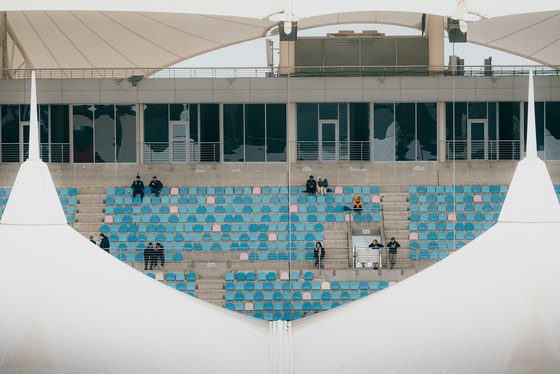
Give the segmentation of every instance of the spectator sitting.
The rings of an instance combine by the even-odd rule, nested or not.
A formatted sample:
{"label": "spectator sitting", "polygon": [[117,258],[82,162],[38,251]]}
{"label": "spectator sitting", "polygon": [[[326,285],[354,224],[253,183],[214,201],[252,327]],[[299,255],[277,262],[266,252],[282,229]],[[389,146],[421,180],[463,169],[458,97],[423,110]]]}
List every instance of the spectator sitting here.
{"label": "spectator sitting", "polygon": [[142,181],[141,180],[139,174],[138,176],[137,174],[136,179],[132,184],[131,188],[133,189],[133,197],[137,196],[135,195],[140,195],[140,198],[143,199],[144,195],[144,185]]}
{"label": "spectator sitting", "polygon": [[151,244],[150,242],[146,248],[145,248],[143,253],[144,257],[144,261],[145,265],[144,270],[148,270],[148,263],[150,263],[150,270],[152,270],[152,263],[151,265],[152,258],[154,254],[154,250],[152,242]]}
{"label": "spectator sitting", "polygon": [[356,195],[353,201],[353,210],[357,212],[361,212],[362,210],[362,201],[359,195]]}
{"label": "spectator sitting", "polygon": [[162,188],[163,188],[163,184],[158,180],[156,176],[155,175],[149,185],[150,189],[151,187],[151,191],[157,198],[161,192]]}
{"label": "spectator sitting", "polygon": [[158,268],[157,265],[159,259],[161,262],[160,269],[164,269],[163,268],[165,261],[164,250],[163,246],[159,243],[156,243],[156,244],[152,257],[152,259],[150,269],[153,265],[156,270]]}
{"label": "spectator sitting", "polygon": [[319,195],[324,195],[327,193],[328,181],[326,178],[324,179],[320,176],[319,175],[317,184],[318,186],[318,191]]}
{"label": "spectator sitting", "polygon": [[306,183],[306,192],[310,194],[316,194],[317,190],[317,184],[312,175],[310,175],[310,176]]}

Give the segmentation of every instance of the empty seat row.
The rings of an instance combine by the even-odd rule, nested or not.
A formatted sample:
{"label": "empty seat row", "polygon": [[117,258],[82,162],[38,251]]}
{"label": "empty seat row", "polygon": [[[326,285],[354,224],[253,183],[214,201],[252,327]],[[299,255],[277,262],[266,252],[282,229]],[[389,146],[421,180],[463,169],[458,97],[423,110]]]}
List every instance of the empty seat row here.
{"label": "empty seat row", "polygon": [[482,185],[484,186],[476,185],[472,186],[468,185],[456,185],[454,190],[453,186],[415,186],[413,185],[409,187],[408,193],[412,194],[441,193],[485,193],[507,193],[508,189],[508,186],[504,185],[499,186],[495,185],[487,186],[489,185]]}
{"label": "empty seat row", "polygon": [[491,204],[454,204],[449,204],[411,204],[410,209],[411,212],[472,212],[491,212],[496,208]]}
{"label": "empty seat row", "polygon": [[[443,213],[438,214],[434,213],[427,214],[427,213],[418,214],[412,212],[410,220],[413,222],[426,221],[466,221],[481,221],[490,220],[489,217],[493,217],[492,221],[493,220],[497,220],[499,216],[499,213],[493,213],[495,214],[487,213],[486,214],[480,213],[460,213],[456,214],[452,213],[447,214]],[[496,211],[501,211],[501,205]]]}
{"label": "empty seat row", "polygon": [[[465,232],[461,231],[455,233],[454,231],[442,231],[437,233],[435,232],[421,232],[417,233],[411,232],[409,236],[409,240],[472,240],[479,236],[483,232],[477,232],[469,231]],[[490,228],[492,224],[488,223],[488,228]]]}
{"label": "empty seat row", "polygon": [[[225,275],[225,281],[253,281],[257,280],[261,281],[268,280],[276,280],[277,276],[275,272],[257,272],[259,273],[251,272],[238,272],[234,275],[235,274],[230,272]],[[291,278],[293,280],[299,280],[299,273],[294,271],[289,274],[286,272],[281,272],[278,278],[281,280],[287,280]],[[305,272],[303,276],[303,280],[313,280],[313,272]]]}
{"label": "empty seat row", "polygon": [[430,242],[411,242],[410,247],[411,251],[417,251],[418,249],[422,250],[429,249],[453,250],[458,249],[465,245],[465,241],[456,241],[458,242],[453,241],[447,242],[443,241],[437,242],[434,241]]}
{"label": "empty seat row", "polygon": [[134,224],[128,224],[114,225],[103,224],[101,227],[101,233],[112,232],[278,232],[280,233],[289,231],[296,232],[322,232],[324,228],[321,223],[314,224],[312,223],[285,224],[281,223],[277,225],[273,223],[256,225],[257,224],[222,224],[224,225],[216,224],[197,224],[193,225],[189,224],[184,225],[182,224],[150,224],[146,225],[142,224],[138,225]]}
{"label": "empty seat row", "polygon": [[411,195],[408,200],[412,203],[451,203],[455,202],[460,203],[495,202],[501,202],[505,201],[506,195],[497,195],[499,194],[491,195],[488,194],[484,195],[467,195]]}
{"label": "empty seat row", "polygon": [[427,223],[421,222],[420,223],[412,222],[409,225],[409,231],[476,231],[480,231],[489,229],[495,222],[493,214],[489,214],[484,217],[486,218],[485,222],[454,222],[431,222]]}

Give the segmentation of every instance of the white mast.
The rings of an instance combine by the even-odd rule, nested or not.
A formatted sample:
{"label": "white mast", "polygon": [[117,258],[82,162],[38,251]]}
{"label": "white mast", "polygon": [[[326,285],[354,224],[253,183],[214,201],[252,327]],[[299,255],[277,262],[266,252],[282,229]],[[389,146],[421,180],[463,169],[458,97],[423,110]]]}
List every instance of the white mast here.
{"label": "white mast", "polygon": [[37,110],[37,99],[36,86],[35,71],[32,71],[31,84],[30,120],[29,133],[29,160],[40,160],[39,145],[39,132]]}
{"label": "white mast", "polygon": [[528,98],[527,130],[526,153],[526,158],[537,158],[536,133],[536,126],[534,104],[533,72],[533,70],[530,70],[529,75]]}

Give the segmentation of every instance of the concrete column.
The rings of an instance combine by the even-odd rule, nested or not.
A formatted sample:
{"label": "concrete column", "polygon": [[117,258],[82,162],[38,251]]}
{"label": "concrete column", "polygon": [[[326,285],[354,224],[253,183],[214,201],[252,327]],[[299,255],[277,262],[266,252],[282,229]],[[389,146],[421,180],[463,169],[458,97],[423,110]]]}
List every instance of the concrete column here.
{"label": "concrete column", "polygon": [[441,163],[446,161],[446,102],[437,102],[437,123],[438,131],[437,129],[438,149],[438,159]]}
{"label": "concrete column", "polygon": [[444,46],[444,16],[427,15],[427,33],[429,40],[429,68],[430,72],[442,72],[445,63]]}
{"label": "concrete column", "polygon": [[291,102],[287,104],[287,110],[288,126],[287,130],[288,152],[288,156],[287,158],[289,162],[297,162],[297,104]]}
{"label": "concrete column", "polygon": [[0,14],[0,61],[1,65],[0,78],[4,78],[8,76],[8,72],[9,71],[5,70],[9,68],[8,63],[8,50],[7,31],[8,27],[7,20],[7,12],[3,10]]}
{"label": "concrete column", "polygon": [[137,161],[139,164],[143,164],[144,162],[144,109],[143,111],[144,104],[140,103],[136,105],[137,120],[138,138],[138,143],[137,141],[138,147],[137,154],[139,158]]}
{"label": "concrete column", "polygon": [[279,65],[279,74],[284,75],[293,74],[295,71],[295,42],[280,41],[279,56],[280,60]]}

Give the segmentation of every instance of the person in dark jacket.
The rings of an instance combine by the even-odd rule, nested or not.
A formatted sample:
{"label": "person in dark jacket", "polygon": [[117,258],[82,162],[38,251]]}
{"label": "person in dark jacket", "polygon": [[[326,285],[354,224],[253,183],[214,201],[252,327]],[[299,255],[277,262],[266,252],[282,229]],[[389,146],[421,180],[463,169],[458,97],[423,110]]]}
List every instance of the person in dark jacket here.
{"label": "person in dark jacket", "polygon": [[161,192],[162,188],[163,188],[163,184],[158,180],[156,176],[155,175],[149,185],[150,189],[151,187],[151,191],[157,198]]}
{"label": "person in dark jacket", "polygon": [[[383,244],[379,243],[377,239],[373,239],[372,243],[370,243],[368,247],[374,249],[380,249],[384,247]],[[377,269],[377,265],[378,264],[374,263],[374,269]],[[362,262],[362,266],[365,267],[363,263]]]}
{"label": "person in dark jacket", "polygon": [[144,195],[144,185],[142,181],[141,180],[139,174],[138,176],[137,174],[136,179],[132,184],[131,188],[133,189],[133,197],[137,196],[135,195],[140,195],[140,198],[143,199]]}
{"label": "person in dark jacket", "polygon": [[394,237],[392,237],[390,242],[387,245],[389,252],[388,256],[389,258],[390,268],[393,269],[396,263],[397,248],[399,248],[400,244],[396,241]]}
{"label": "person in dark jacket", "polygon": [[92,244],[97,245],[96,241],[94,240],[94,236],[92,235],[90,235],[89,239],[91,243],[94,243]]}
{"label": "person in dark jacket", "polygon": [[312,175],[311,175],[307,181],[306,184],[306,192],[310,194],[316,194],[317,190],[317,184]]}
{"label": "person in dark jacket", "polygon": [[150,242],[146,248],[145,248],[143,253],[144,257],[144,261],[145,265],[144,270],[148,270],[148,263],[150,263],[150,270],[152,270],[152,263],[151,265],[152,258],[154,254],[154,250],[152,242],[151,244]]}
{"label": "person in dark jacket", "polygon": [[151,270],[153,264],[154,269],[157,269],[157,263],[159,259],[161,263],[161,264],[159,268],[162,269],[165,264],[165,252],[162,245],[160,243],[156,243],[156,246],[152,255],[152,261],[150,267]]}
{"label": "person in dark jacket", "polygon": [[110,244],[109,240],[107,236],[103,234],[100,234],[100,247],[108,253],[110,248]]}
{"label": "person in dark jacket", "polygon": [[323,260],[325,256],[325,250],[321,242],[316,242],[316,244],[314,250],[315,266],[318,266],[320,269],[321,267],[321,263]]}

